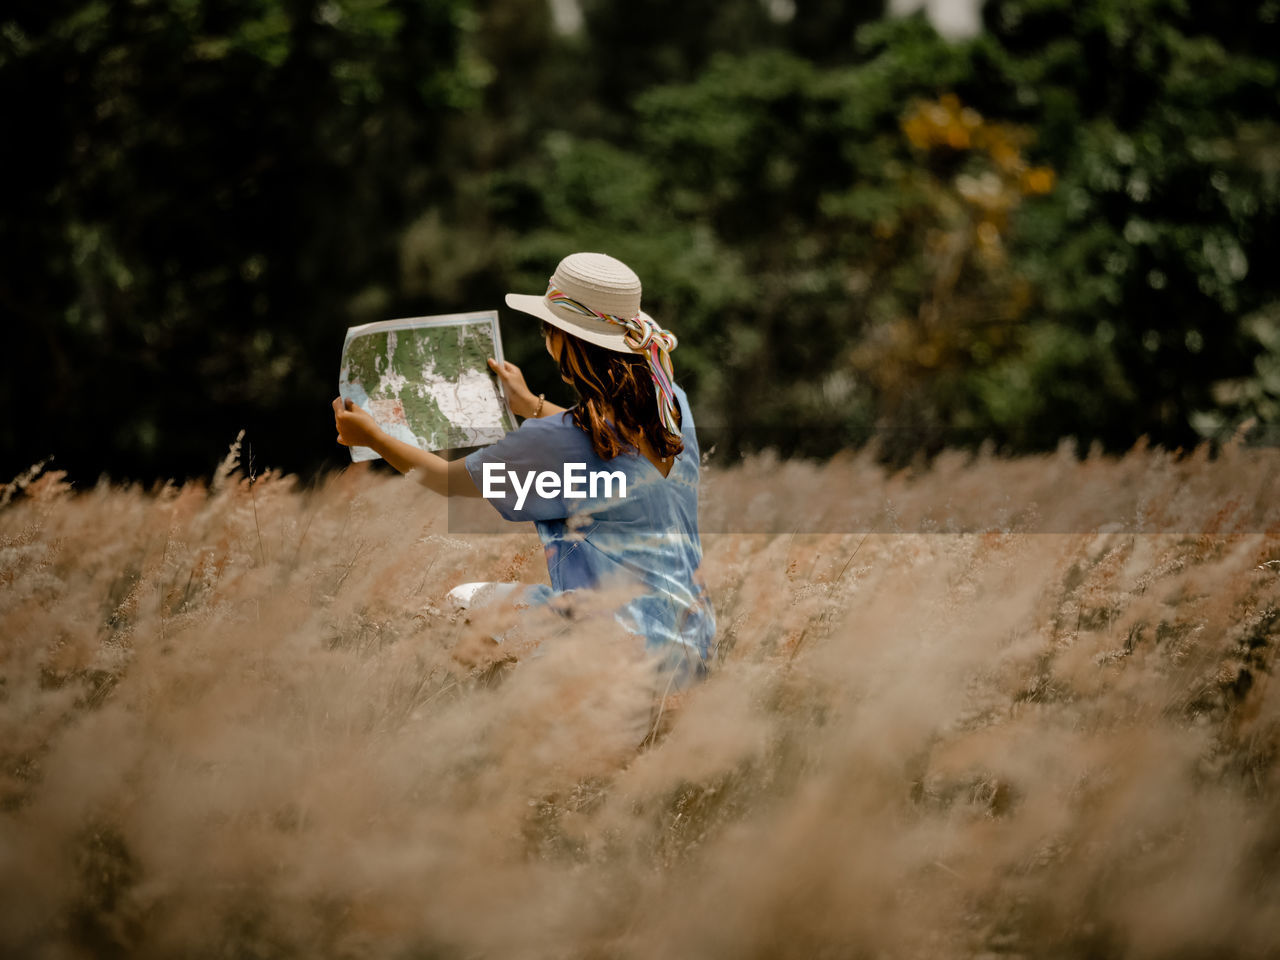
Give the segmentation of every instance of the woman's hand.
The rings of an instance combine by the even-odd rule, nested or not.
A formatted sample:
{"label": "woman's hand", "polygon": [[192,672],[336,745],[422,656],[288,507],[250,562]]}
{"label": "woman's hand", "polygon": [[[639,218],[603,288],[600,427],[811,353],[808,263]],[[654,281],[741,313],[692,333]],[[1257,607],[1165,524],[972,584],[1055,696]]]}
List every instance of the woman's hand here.
{"label": "woman's hand", "polygon": [[490,356],[487,363],[501,381],[513,413],[523,418],[531,417],[538,404],[538,397],[531,392],[527,386],[523,374],[517,366],[509,362],[499,363]]}
{"label": "woman's hand", "polygon": [[380,428],[369,413],[351,401],[338,397],[332,403],[335,419],[335,426],[338,433],[337,442],[345,446],[372,446],[372,441],[380,432]]}
{"label": "woman's hand", "polygon": [[338,397],[332,403],[339,443],[345,446],[365,446],[372,449],[398,471],[405,474],[416,473],[418,482],[436,492],[449,496],[481,497],[481,492],[467,470],[465,459],[447,461],[436,454],[396,438],[383,431],[369,413],[351,401]]}

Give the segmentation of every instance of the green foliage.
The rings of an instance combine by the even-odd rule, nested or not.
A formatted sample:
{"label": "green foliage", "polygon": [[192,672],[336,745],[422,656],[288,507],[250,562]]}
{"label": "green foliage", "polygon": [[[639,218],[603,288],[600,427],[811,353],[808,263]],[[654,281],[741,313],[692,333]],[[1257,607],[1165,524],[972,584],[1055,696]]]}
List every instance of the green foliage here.
{"label": "green foliage", "polygon": [[1212,385],[1213,407],[1192,414],[1192,426],[1204,437],[1222,440],[1243,428],[1246,436],[1256,436],[1271,443],[1280,442],[1280,303],[1272,303],[1267,308],[1246,318],[1241,325],[1245,334],[1255,340],[1261,349],[1254,361],[1254,369],[1248,374],[1238,378],[1219,381]]}
{"label": "green foliage", "polygon": [[[1258,39],[1276,35],[1275,18],[1255,24],[1260,34],[1246,41],[1234,36],[1229,16],[1193,12],[1184,4],[1155,2],[1140,5],[1099,2],[1087,5],[1005,2],[990,10],[997,41],[1026,65],[1009,76],[1033,87],[1015,95],[1044,113],[1042,145],[1061,174],[1055,196],[1025,213],[1016,260],[1040,294],[1031,330],[1048,324],[1065,326],[1089,342],[1104,344],[1107,375],[1085,377],[1075,395],[1088,403],[1065,399],[1036,413],[1046,442],[1068,432],[1123,447],[1141,432],[1172,446],[1196,441],[1191,415],[1213,403],[1210,393],[1216,380],[1238,377],[1250,369],[1257,343],[1244,334],[1241,319],[1275,297],[1275,283],[1262,266],[1276,260],[1275,223],[1280,201],[1276,162],[1280,131],[1273,119],[1277,104],[1277,66]],[[1051,366],[1030,380],[1037,395],[1052,394],[1061,372]],[[1050,34],[1053,57],[1035,57]],[[1107,65],[1082,77],[1080,64]]]}
{"label": "green foliage", "polygon": [[[606,249],[636,265],[647,281],[646,303],[683,337],[676,365],[728,435],[729,450],[772,445],[787,453],[821,454],[875,437],[892,460],[991,437],[1008,450],[1051,449],[1064,434],[1122,450],[1142,434],[1172,446],[1196,441],[1191,419],[1253,368],[1259,342],[1243,331],[1240,319],[1275,295],[1273,282],[1255,266],[1274,258],[1276,194],[1275,66],[1263,56],[1227,54],[1235,26],[1166,4],[1097,4],[992,4],[989,33],[968,44],[945,44],[921,18],[870,22],[859,31],[854,62],[823,65],[769,43],[756,51],[713,55],[690,82],[649,87],[632,100],[635,121],[630,134],[604,143],[591,132],[550,131],[521,162],[497,177],[489,195],[523,197],[517,209],[491,205],[510,232],[504,248],[510,283],[534,290],[565,249]],[[919,103],[954,112],[952,127],[976,124],[958,142],[915,143],[906,125]]]}
{"label": "green foliage", "polygon": [[217,3],[175,0],[106,4],[63,1],[12,6],[3,16],[4,51],[0,87],[26,137],[4,157],[5,214],[0,229],[7,265],[1,293],[24,362],[4,384],[4,400],[37,409],[20,438],[11,420],[3,428],[3,446],[22,462],[57,450],[73,469],[139,476],[207,471],[210,446],[248,423],[253,437],[288,449],[290,436],[318,446],[331,438],[313,410],[332,389],[324,356],[333,356],[349,317],[344,304],[369,287],[394,281],[398,232],[421,197],[435,147],[430,130],[448,111],[448,89],[460,83],[456,0],[358,0],[286,4],[270,0]]}
{"label": "green foliage", "polygon": [[[316,464],[331,440],[323,411],[344,326],[387,317],[492,306],[506,290],[538,290],[565,252],[598,248],[625,259],[644,277],[646,307],[680,336],[675,369],[729,452],[761,446],[814,456],[875,439],[891,461],[990,438],[1009,451],[1053,448],[1064,435],[1122,450],[1142,434],[1171,447],[1229,434],[1246,419],[1277,430],[1274,325],[1280,196],[1280,3],[1209,10],[1177,0],[989,0],[984,34],[966,43],[945,43],[921,16],[883,20],[881,2],[583,4],[581,30],[558,34],[544,0],[134,0],[27,0],[0,14],[0,85],[23,147],[3,154],[5,271],[0,296],[22,364],[4,384],[4,400],[36,407],[31,419],[0,428],[9,473],[55,450],[74,472],[142,476],[207,470],[211,439],[247,426],[270,462],[296,469]],[[557,384],[532,326],[506,322],[507,351],[539,384]]]}

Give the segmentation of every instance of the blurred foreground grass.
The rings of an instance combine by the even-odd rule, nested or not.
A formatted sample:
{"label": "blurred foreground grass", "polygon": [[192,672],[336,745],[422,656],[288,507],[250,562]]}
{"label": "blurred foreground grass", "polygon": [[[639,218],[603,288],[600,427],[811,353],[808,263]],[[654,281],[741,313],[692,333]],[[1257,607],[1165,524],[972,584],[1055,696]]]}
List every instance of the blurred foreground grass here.
{"label": "blurred foreground grass", "polygon": [[[68,489],[54,473],[5,490],[0,529],[0,947],[4,956],[507,957],[1267,956],[1280,933],[1280,697],[1271,678],[1280,631],[1280,521],[1274,456],[1229,451],[1216,462],[1136,450],[1121,461],[943,459],[930,474],[888,476],[859,456],[819,466],[758,459],[708,473],[703,524],[712,530],[742,529],[750,514],[789,533],[707,533],[704,569],[720,623],[715,674],[686,698],[662,736],[637,750],[653,716],[653,695],[630,646],[600,623],[526,614],[519,629],[545,653],[494,665],[486,634],[513,626],[510,610],[457,622],[440,609],[445,591],[466,579],[544,579],[540,544],[526,527],[504,535],[451,533],[444,502],[406,481],[349,471],[309,491],[269,472],[250,483],[229,460],[210,487]],[[1039,511],[983,533],[944,532],[988,495],[1035,499]],[[1131,519],[1135,510],[1183,533],[1020,532],[1018,523],[1084,531],[1098,512]],[[865,505],[873,532],[819,533],[840,503]],[[1098,503],[1100,473],[1117,501]]]}

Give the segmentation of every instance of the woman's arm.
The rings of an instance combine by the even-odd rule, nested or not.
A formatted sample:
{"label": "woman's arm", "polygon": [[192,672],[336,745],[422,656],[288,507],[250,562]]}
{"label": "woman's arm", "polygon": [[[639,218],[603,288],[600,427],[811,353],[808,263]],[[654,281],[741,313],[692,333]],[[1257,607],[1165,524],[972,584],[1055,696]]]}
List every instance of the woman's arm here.
{"label": "woman's arm", "polygon": [[536,416],[545,417],[565,412],[565,408],[544,400],[539,410],[539,397],[533,394],[526,384],[522,373],[517,366],[509,362],[499,365],[494,358],[489,358],[488,362],[490,367],[502,382],[513,413],[524,419]]}
{"label": "woman's arm", "polygon": [[348,446],[367,446],[374,450],[401,473],[415,472],[415,478],[426,487],[442,495],[477,497],[481,495],[465,466],[464,459],[448,461],[439,456],[392,437],[380,428],[369,414],[351,401],[337,398],[332,403],[339,443]]}

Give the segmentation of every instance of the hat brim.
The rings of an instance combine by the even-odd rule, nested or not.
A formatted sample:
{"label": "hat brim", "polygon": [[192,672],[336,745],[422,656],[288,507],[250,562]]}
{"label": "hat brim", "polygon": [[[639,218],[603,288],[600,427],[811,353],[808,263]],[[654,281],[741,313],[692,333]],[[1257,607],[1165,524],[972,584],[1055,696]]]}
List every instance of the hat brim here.
{"label": "hat brim", "polygon": [[[509,293],[505,296],[506,306],[533,316],[585,341],[617,352],[630,353],[638,352],[626,342],[626,332],[611,322],[573,315],[568,316],[552,308],[544,296]],[[638,315],[646,320],[650,320],[647,314],[642,312]]]}

